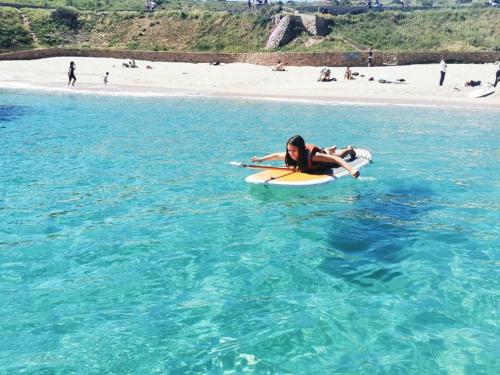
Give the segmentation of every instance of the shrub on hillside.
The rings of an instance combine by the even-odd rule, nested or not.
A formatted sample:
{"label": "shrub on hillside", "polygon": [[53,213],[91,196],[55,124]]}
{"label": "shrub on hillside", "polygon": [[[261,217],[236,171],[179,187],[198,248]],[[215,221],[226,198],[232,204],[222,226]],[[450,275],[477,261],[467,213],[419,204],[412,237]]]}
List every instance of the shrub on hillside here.
{"label": "shrub on hillside", "polygon": [[58,7],[51,15],[51,19],[57,24],[66,26],[69,30],[74,30],[78,29],[78,19],[79,13],[76,9],[68,7]]}

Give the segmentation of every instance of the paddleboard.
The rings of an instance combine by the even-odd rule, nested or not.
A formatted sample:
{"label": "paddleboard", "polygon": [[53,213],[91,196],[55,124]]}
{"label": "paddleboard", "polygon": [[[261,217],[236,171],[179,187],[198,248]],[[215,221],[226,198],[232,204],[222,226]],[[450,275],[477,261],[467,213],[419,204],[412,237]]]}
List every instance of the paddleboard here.
{"label": "paddleboard", "polygon": [[468,93],[468,97],[473,98],[479,98],[488,96],[494,93],[495,93],[495,89],[491,87],[490,88],[482,89],[476,89]]}
{"label": "paddleboard", "polygon": [[[298,172],[286,169],[266,170],[250,175],[244,180],[248,183],[255,184],[295,187],[300,187],[318,185],[328,183],[336,180],[339,178],[350,175],[348,171],[342,167],[341,167],[315,174]],[[360,169],[371,162],[372,158],[371,154],[368,150],[362,149],[355,149],[357,155],[356,159],[347,162],[356,170]]]}

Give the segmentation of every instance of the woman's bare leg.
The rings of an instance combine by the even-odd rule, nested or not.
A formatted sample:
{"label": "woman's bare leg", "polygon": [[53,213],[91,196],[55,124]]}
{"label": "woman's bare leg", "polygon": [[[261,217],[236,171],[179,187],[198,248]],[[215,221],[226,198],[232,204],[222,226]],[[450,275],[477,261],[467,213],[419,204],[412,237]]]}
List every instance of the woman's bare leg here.
{"label": "woman's bare leg", "polygon": [[340,156],[338,157],[344,158],[349,155],[351,158],[355,158],[356,157],[356,153],[353,147],[350,145],[343,149],[338,149],[335,151],[335,155]]}
{"label": "woman's bare leg", "polygon": [[324,148],[327,154],[335,155],[344,158],[349,155],[352,159],[356,157],[356,153],[353,147],[349,145],[345,148],[341,149],[337,149],[336,145]]}
{"label": "woman's bare leg", "polygon": [[337,150],[337,146],[336,145],[332,145],[334,146],[326,147],[324,149],[328,155],[329,154],[335,155]]}

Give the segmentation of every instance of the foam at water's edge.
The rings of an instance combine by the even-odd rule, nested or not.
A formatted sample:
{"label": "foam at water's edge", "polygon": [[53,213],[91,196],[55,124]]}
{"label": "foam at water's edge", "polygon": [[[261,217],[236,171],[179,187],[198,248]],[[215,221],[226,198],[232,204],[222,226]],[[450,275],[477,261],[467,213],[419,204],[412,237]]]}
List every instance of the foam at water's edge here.
{"label": "foam at water's edge", "polygon": [[20,83],[4,82],[0,81],[0,89],[29,90],[53,92],[54,93],[66,93],[88,95],[116,96],[133,97],[154,97],[159,98],[163,97],[208,98],[223,98],[239,100],[271,101],[280,102],[288,102],[305,104],[324,105],[370,106],[424,107],[427,108],[445,108],[483,110],[493,110],[498,111],[500,108],[493,106],[469,106],[458,103],[444,103],[434,104],[413,102],[403,103],[346,100],[334,98],[330,99],[318,98],[279,97],[220,93],[210,93],[171,91],[107,91],[95,89],[74,89],[71,87],[51,87]]}

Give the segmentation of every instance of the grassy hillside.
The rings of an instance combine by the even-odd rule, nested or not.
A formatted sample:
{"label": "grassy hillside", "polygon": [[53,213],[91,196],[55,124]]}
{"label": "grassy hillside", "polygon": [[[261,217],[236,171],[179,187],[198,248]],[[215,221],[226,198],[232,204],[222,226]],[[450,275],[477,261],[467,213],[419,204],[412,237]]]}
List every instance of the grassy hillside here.
{"label": "grassy hillside", "polygon": [[[113,11],[117,10],[140,11],[144,9],[145,0],[2,0],[2,2],[9,3],[22,4],[49,7],[52,8],[64,6],[69,6],[80,10],[99,11]],[[237,2],[222,2],[215,0],[208,0],[204,1],[196,0],[155,0],[158,9],[167,10],[174,10],[183,8],[200,7],[207,10],[218,10],[241,9],[246,9],[247,5],[245,1]]]}
{"label": "grassy hillside", "polygon": [[[270,7],[257,12],[245,12],[237,14],[211,11],[201,8],[160,11],[152,13],[136,12],[83,12],[70,8],[58,13],[49,10],[0,8],[0,49],[12,49],[56,46],[90,48],[135,49],[145,50],[247,52],[262,51],[273,28],[271,17],[278,11],[278,7]],[[425,51],[442,50],[459,51],[500,50],[500,9],[468,7],[470,8],[406,12],[392,11],[369,13],[357,15],[327,16],[330,32],[326,38],[313,38],[305,34],[298,35],[296,39],[280,50],[287,51],[346,51],[370,46],[379,50],[396,51]],[[34,43],[31,39],[28,27],[36,38]]]}
{"label": "grassy hillside", "polygon": [[258,13],[245,13],[233,15],[225,12],[213,12],[196,9],[189,11],[161,11],[153,13],[127,12],[112,12],[108,13],[80,12],[77,27],[72,28],[54,19],[52,12],[46,10],[22,9],[31,22],[31,30],[37,35],[41,46],[62,46],[92,48],[136,49],[162,51],[217,51],[236,52],[257,51],[262,49],[272,28],[269,20],[271,9]]}
{"label": "grassy hillside", "polygon": [[118,9],[122,10],[134,10],[138,11],[144,8],[144,0],[2,0],[2,2],[9,3],[43,6],[50,7],[67,6],[71,6],[81,10],[114,10]]}
{"label": "grassy hillside", "polygon": [[348,15],[331,18],[331,32],[323,42],[305,49],[303,43],[293,43],[285,48],[288,50],[315,51],[338,50],[339,41],[350,40],[356,44],[381,50],[394,51],[427,51],[438,50],[459,51],[500,50],[500,10],[491,8],[481,9],[466,8],[462,9],[447,9],[428,11],[400,12],[379,12],[356,15]]}

